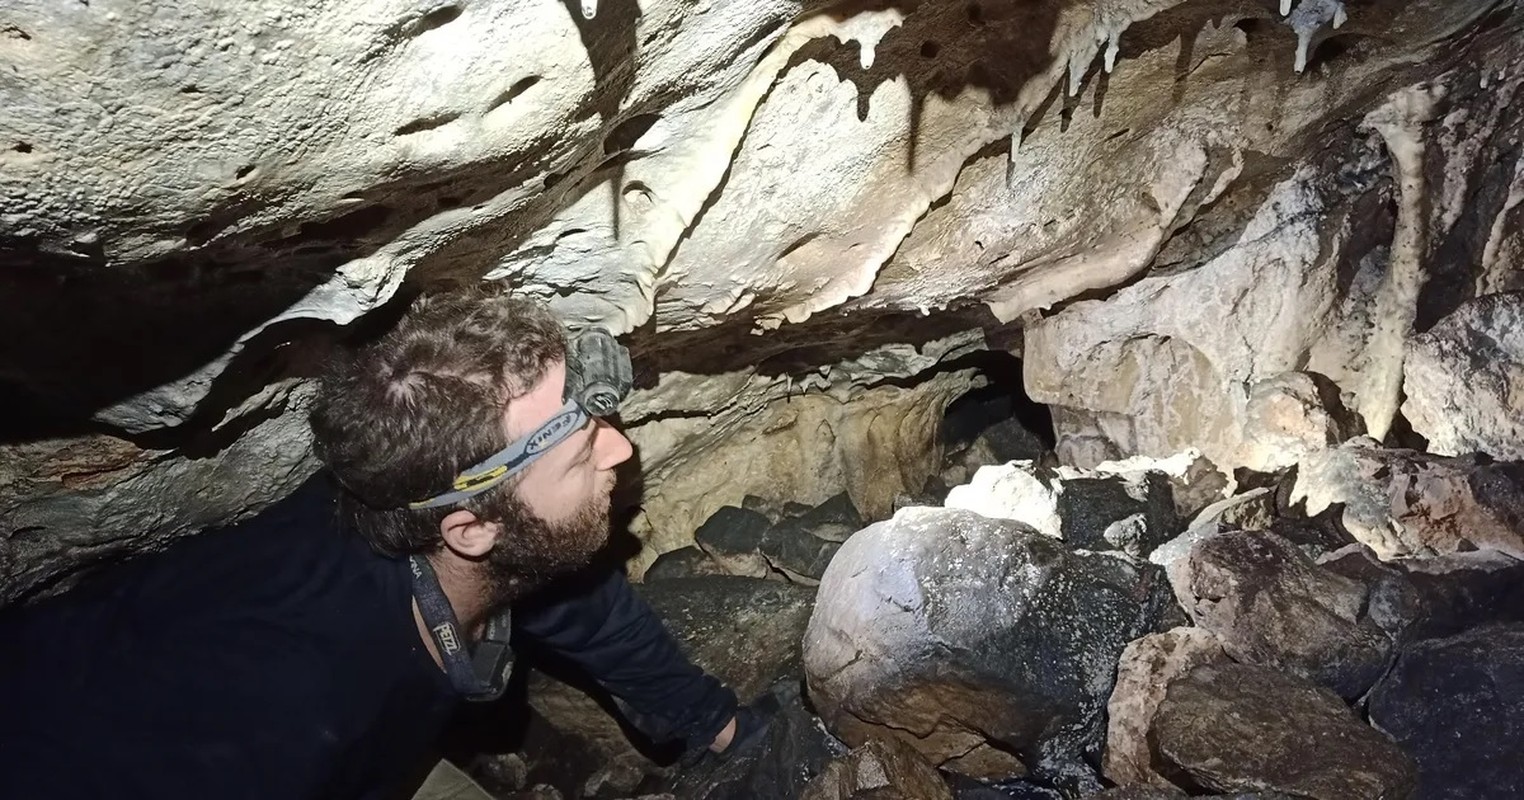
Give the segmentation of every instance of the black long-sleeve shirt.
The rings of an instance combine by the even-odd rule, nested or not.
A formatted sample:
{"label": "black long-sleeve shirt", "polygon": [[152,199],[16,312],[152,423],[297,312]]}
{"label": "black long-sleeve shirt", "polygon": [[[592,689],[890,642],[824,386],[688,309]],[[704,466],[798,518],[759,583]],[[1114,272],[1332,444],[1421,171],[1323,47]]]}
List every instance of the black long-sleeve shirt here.
{"label": "black long-sleeve shirt", "polygon": [[[406,562],[379,556],[357,538],[337,530],[324,481],[317,480],[246,524],[188,539],[159,554],[138,558],[54,599],[0,613],[0,798],[88,798],[365,799],[388,797],[432,746],[458,701],[449,683],[422,645],[411,610],[411,577]],[[618,572],[515,609],[515,628],[579,665],[634,711],[651,735],[681,737],[693,745],[710,742],[737,707],[733,693],[688,662],[661,624]]]}

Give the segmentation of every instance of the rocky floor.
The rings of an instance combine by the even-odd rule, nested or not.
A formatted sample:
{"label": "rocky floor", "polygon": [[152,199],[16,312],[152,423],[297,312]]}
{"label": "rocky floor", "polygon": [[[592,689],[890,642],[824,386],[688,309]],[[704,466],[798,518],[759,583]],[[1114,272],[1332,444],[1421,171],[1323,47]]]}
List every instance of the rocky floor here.
{"label": "rocky floor", "polygon": [[699,662],[749,698],[771,697],[780,709],[764,739],[735,757],[683,767],[620,725],[608,702],[536,672],[526,687],[536,720],[516,753],[474,756],[475,774],[506,798],[881,799],[1154,798],[1513,798],[1524,796],[1524,497],[1524,464],[1436,456],[1356,438],[1281,472],[1222,474],[1198,454],[1104,463],[1091,470],[1058,466],[1014,420],[952,445],[943,476],[918,497],[903,497],[891,519],[865,521],[844,494],[814,507],[748,502],[720,510],[695,533],[695,546],[667,553],[652,566],[640,588]]}

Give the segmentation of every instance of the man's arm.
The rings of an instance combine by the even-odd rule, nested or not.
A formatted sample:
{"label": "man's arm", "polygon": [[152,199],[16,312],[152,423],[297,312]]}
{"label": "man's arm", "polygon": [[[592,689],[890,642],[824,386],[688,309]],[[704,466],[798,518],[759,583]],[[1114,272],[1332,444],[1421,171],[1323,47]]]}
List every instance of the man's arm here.
{"label": "man's arm", "polygon": [[595,575],[548,596],[515,607],[514,626],[549,649],[571,660],[636,713],[638,726],[650,737],[682,737],[690,751],[706,747],[723,750],[733,732],[737,701],[733,692],[689,661],[649,606],[634,592],[623,573],[614,570],[605,575]]}

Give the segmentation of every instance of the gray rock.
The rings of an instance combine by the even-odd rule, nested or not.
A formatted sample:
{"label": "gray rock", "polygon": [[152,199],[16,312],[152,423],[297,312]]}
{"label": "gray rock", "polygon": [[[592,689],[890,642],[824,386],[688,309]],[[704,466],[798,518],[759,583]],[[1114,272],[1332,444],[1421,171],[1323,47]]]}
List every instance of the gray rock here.
{"label": "gray rock", "polygon": [[1346,698],[1357,698],[1369,688],[1385,669],[1393,640],[1370,615],[1367,585],[1315,564],[1288,541],[1271,533],[1236,531],[1205,539],[1195,546],[1179,571],[1175,589],[1181,605],[1197,624],[1215,633],[1227,654],[1242,662],[1286,669],[1330,687]]}
{"label": "gray rock", "polygon": [[689,546],[664,553],[657,557],[643,574],[643,581],[647,582],[685,577],[696,577],[729,574],[722,565],[696,546]]}
{"label": "gray rock", "polygon": [[761,577],[768,574],[768,565],[759,551],[763,538],[772,522],[758,510],[725,506],[709,517],[695,533],[695,544],[723,566],[730,574],[749,577]]}
{"label": "gray rock", "polygon": [[1500,459],[1524,460],[1524,414],[1519,407],[1524,393],[1524,293],[1516,292],[1470,299],[1430,329],[1408,339],[1403,369],[1403,388],[1406,399],[1401,409],[1415,431],[1427,438],[1429,451],[1450,456],[1479,451]]}
{"label": "gray rock", "polygon": [[1488,548],[1524,558],[1524,463],[1488,463],[1476,458],[1448,458],[1410,450],[1384,449],[1367,439],[1358,439],[1311,457],[1300,463],[1291,501],[1304,503],[1308,515],[1335,508],[1343,528],[1385,560],[1405,556],[1430,556]]}
{"label": "gray rock", "polygon": [[1199,666],[1171,685],[1157,715],[1152,736],[1160,762],[1205,789],[1222,792],[1280,792],[1316,800],[1394,800],[1411,797],[1416,775],[1412,761],[1393,743],[1358,720],[1336,695],[1305,680],[1265,667],[1227,663]]}
{"label": "gray rock", "polygon": [[1419,642],[1401,652],[1391,672],[1373,690],[1369,704],[1370,723],[1396,740],[1418,763],[1420,796],[1426,800],[1504,800],[1524,796],[1524,625],[1512,623],[1481,627],[1452,637]]}
{"label": "gray rock", "polygon": [[852,536],[826,571],[805,639],[804,658],[813,700],[830,728],[851,744],[886,735],[902,735],[939,766],[988,742],[1001,751],[1019,753],[1033,771],[1076,787],[1099,786],[1084,759],[1099,760],[1105,703],[1111,691],[1117,660],[1127,642],[1156,628],[1171,602],[1160,570],[1118,554],[1078,552],[1021,524],[954,509],[909,508]]}
{"label": "gray rock", "polygon": [[1409,559],[1398,562],[1418,596],[1419,607],[1416,619],[1407,634],[1414,639],[1450,636],[1481,624],[1496,622],[1524,622],[1524,561],[1495,551],[1474,551],[1422,559]]}
{"label": "gray rock", "polygon": [[808,585],[815,585],[835,554],[841,546],[839,542],[822,539],[813,534],[799,519],[788,519],[769,528],[760,545],[760,551],[770,567],[781,572],[793,582]]}

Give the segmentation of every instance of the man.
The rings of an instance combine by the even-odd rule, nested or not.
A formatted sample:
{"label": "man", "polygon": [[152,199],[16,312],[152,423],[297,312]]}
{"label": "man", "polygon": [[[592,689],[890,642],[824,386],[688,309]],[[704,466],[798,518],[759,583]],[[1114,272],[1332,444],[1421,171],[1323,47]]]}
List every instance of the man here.
{"label": "man", "polygon": [[682,738],[691,753],[721,750],[757,729],[753,717],[722,684],[690,664],[620,574],[580,576],[584,591],[554,593],[551,584],[586,565],[606,541],[614,469],[633,454],[628,440],[602,417],[628,388],[628,363],[606,335],[571,355],[561,325],[544,309],[494,290],[475,288],[422,298],[396,328],[337,363],[323,381],[312,416],[318,454],[340,489],[336,505],[320,478],[249,524],[193,537],[161,554],[140,558],[62,596],[5,614],[0,634],[0,796],[24,798],[377,798],[393,796],[460,700],[495,697],[506,673],[505,617],[511,608],[514,629],[584,668],[626,706],[653,737]]}

